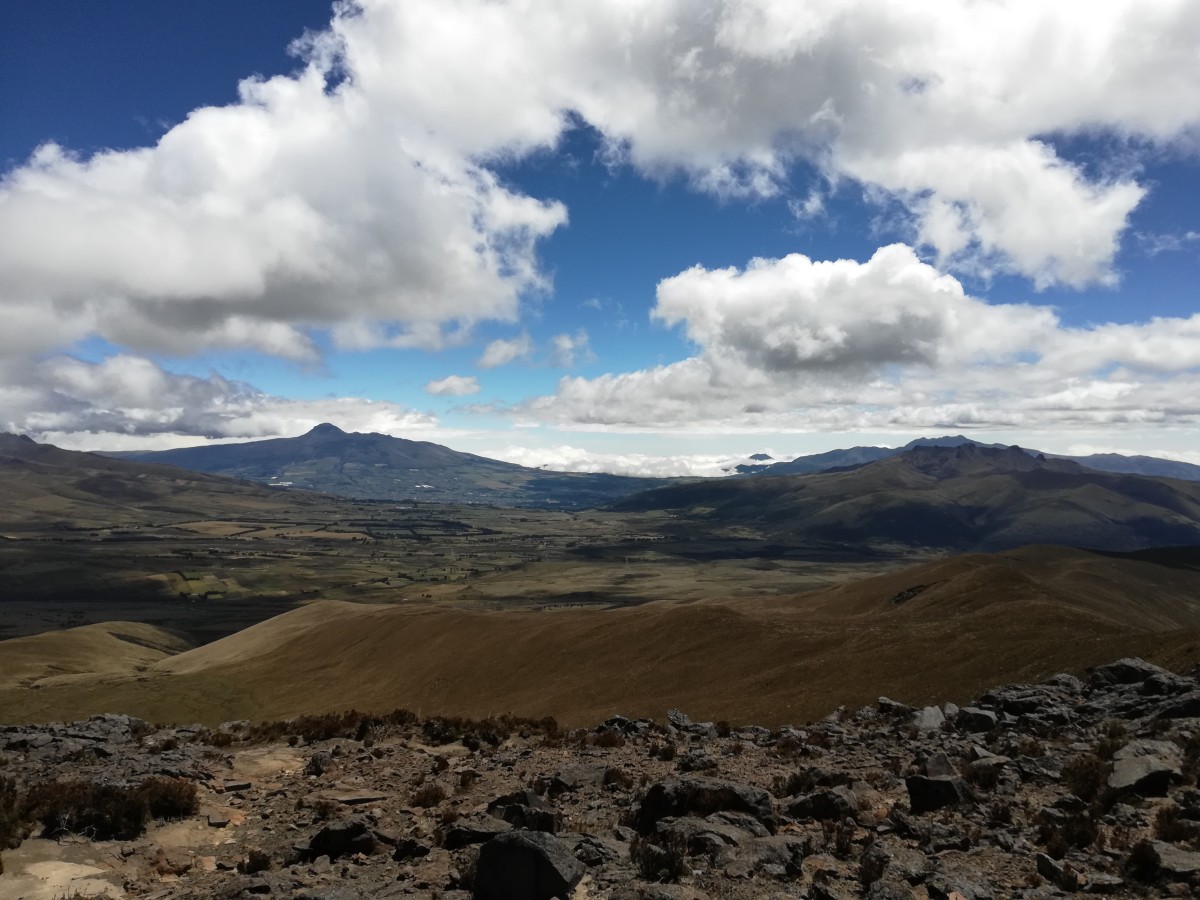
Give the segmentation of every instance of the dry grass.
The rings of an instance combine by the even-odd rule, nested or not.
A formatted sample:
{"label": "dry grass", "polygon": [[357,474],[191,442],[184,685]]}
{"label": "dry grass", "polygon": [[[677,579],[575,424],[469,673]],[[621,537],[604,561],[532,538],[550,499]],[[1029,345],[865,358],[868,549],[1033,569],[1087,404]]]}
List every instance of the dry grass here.
{"label": "dry grass", "polygon": [[[1062,549],[1032,548],[1000,556],[963,556],[787,599],[757,598],[680,604],[655,602],[632,608],[489,612],[469,609],[314,603],[207,646],[164,660],[137,677],[111,677],[37,690],[0,690],[0,719],[72,718],[117,708],[156,721],[214,721],[315,715],[352,704],[364,711],[390,710],[399,702],[415,711],[483,719],[501,710],[533,718],[551,715],[566,727],[592,724],[614,714],[658,717],[674,705],[698,719],[801,724],[840,706],[869,705],[882,693],[913,704],[968,700],[995,684],[1034,680],[1128,655],[1141,655],[1181,670],[1200,659],[1200,572]],[[899,607],[889,600],[914,583],[931,586]],[[447,735],[429,734],[430,740],[459,740],[454,719],[446,719]],[[489,744],[501,733],[478,733]]]}

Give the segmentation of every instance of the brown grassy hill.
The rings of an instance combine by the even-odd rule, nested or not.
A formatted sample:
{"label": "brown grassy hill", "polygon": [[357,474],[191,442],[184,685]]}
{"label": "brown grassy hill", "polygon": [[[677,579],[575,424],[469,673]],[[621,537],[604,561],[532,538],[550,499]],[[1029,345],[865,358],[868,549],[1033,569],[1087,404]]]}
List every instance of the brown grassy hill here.
{"label": "brown grassy hill", "polygon": [[78,676],[129,674],[144,669],[170,656],[188,650],[190,645],[170,633],[142,623],[126,622],[110,622],[0,641],[0,690],[23,688],[39,689],[49,684],[63,684]]}
{"label": "brown grassy hill", "polygon": [[1130,550],[1158,546],[1200,544],[1200,484],[1161,478],[1097,472],[1070,461],[1033,456],[1017,448],[999,449],[968,445],[953,447],[922,447],[852,470],[801,476],[748,478],[674,486],[639,494],[611,507],[623,511],[665,510],[713,524],[746,526],[785,540],[863,545],[896,544],[967,550],[999,550],[1037,543],[1058,543],[1097,549]]}
{"label": "brown grassy hill", "polygon": [[316,603],[212,644],[155,663],[148,672],[38,689],[0,691],[0,721],[75,717],[102,710],[131,712],[157,721],[215,721],[238,717],[271,718],[353,707],[378,711],[402,706],[428,714],[555,716],[568,724],[591,724],[613,713],[660,716],[671,705],[705,718],[774,724],[815,719],[841,704],[863,704],[883,693],[908,702],[964,701],[997,683],[1031,680],[1136,653],[1179,669],[1200,661],[1200,553],[1178,557],[1170,564],[1053,548],[1031,548],[999,556],[976,555],[956,558],[788,599],[682,603],[657,602],[626,609],[489,612],[447,608]]}

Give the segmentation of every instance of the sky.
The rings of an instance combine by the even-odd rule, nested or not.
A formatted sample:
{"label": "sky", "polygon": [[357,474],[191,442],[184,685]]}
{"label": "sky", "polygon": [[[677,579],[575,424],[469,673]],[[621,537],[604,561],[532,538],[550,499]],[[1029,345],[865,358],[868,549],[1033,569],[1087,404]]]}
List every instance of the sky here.
{"label": "sky", "polygon": [[204,3],[38,1],[0,5],[0,428],[74,449],[149,449],[294,435],[322,422],[438,443],[533,466],[646,474],[713,474],[757,451],[781,458],[860,444],[897,446],[915,437],[955,433],[1061,453],[1136,452],[1200,462],[1200,5],[1191,0],[824,0],[597,0],[583,5],[544,0],[208,0]]}

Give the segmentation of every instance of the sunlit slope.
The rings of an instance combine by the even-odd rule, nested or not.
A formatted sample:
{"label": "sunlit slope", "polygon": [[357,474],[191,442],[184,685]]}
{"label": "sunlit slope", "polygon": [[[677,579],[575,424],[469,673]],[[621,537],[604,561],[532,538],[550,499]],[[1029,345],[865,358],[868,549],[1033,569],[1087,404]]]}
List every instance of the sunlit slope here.
{"label": "sunlit slope", "polygon": [[129,622],[110,622],[0,641],[0,690],[36,686],[42,688],[57,681],[83,675],[132,673],[145,669],[169,656],[189,649],[189,645],[170,633],[146,624]]}
{"label": "sunlit slope", "polygon": [[0,719],[72,717],[98,711],[126,711],[159,721],[216,721],[237,717],[275,718],[350,707],[378,710],[405,707],[432,714],[555,716],[567,724],[591,724],[613,713],[660,716],[671,705],[705,718],[777,723],[811,720],[842,704],[866,704],[882,693],[913,703],[967,699],[993,684],[1034,679],[1135,653],[1178,668],[1200,662],[1200,574],[1189,559],[1169,565],[1054,548],[1031,548],[1006,555],[961,557],[789,599],[647,604],[629,609],[498,612],[318,603],[265,622],[223,640],[155,663],[147,672],[37,690],[0,690]]}
{"label": "sunlit slope", "polygon": [[627,511],[667,511],[707,523],[752,528],[766,535],[794,541],[862,546],[898,545],[967,550],[1001,550],[1039,542],[1101,549],[1130,550],[1167,545],[1200,545],[1200,483],[1097,472],[1070,461],[1032,456],[1018,448],[998,449],[967,445],[956,447],[922,447],[849,471],[803,476],[746,478],[667,487],[630,497],[612,508]]}

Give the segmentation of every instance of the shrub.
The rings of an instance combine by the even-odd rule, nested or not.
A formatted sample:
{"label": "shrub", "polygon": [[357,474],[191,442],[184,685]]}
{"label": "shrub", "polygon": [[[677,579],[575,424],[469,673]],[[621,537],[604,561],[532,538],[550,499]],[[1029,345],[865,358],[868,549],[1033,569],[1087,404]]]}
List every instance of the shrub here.
{"label": "shrub", "polygon": [[633,777],[622,769],[617,767],[609,766],[605,771],[603,779],[603,784],[614,786],[626,790],[630,790],[634,787],[635,781]]}
{"label": "shrub", "polygon": [[194,783],[182,779],[158,776],[152,776],[142,781],[139,789],[146,801],[150,817],[158,819],[179,819],[195,815],[198,809],[197,789]]}
{"label": "shrub", "polygon": [[1143,882],[1152,882],[1158,874],[1158,857],[1150,842],[1143,840],[1133,846],[1126,860],[1125,869],[1133,878]]}
{"label": "shrub", "polygon": [[27,816],[40,822],[46,837],[67,833],[81,834],[96,840],[132,840],[141,834],[150,818],[176,819],[194,815],[198,807],[195,784],[180,779],[154,776],[134,785],[97,782],[79,778],[39,782],[30,788],[23,805]]}
{"label": "shrub", "polygon": [[1084,754],[1070,759],[1064,767],[1062,777],[1069,790],[1083,801],[1093,801],[1107,784],[1108,767],[1104,760],[1094,754]]}
{"label": "shrub", "polygon": [[25,835],[26,816],[22,812],[16,784],[13,779],[0,777],[0,850],[18,847]]}
{"label": "shrub", "polygon": [[626,742],[623,734],[617,728],[607,728],[595,735],[593,742],[594,746],[606,748],[617,748],[624,747]]}
{"label": "shrub", "polygon": [[430,808],[436,806],[447,798],[447,791],[442,785],[436,782],[429,782],[416,789],[409,800],[409,806],[420,808]]}
{"label": "shrub", "polygon": [[80,779],[39,782],[31,787],[26,799],[26,805],[33,817],[42,824],[44,838],[68,833],[82,834],[96,840],[132,840],[143,832],[149,812],[145,796],[134,786],[98,783]]}
{"label": "shrub", "polygon": [[643,880],[650,882],[673,883],[692,872],[687,860],[686,847],[682,839],[677,837],[664,840],[664,845],[660,845],[640,836],[635,836],[630,845],[630,854],[633,862]]}

